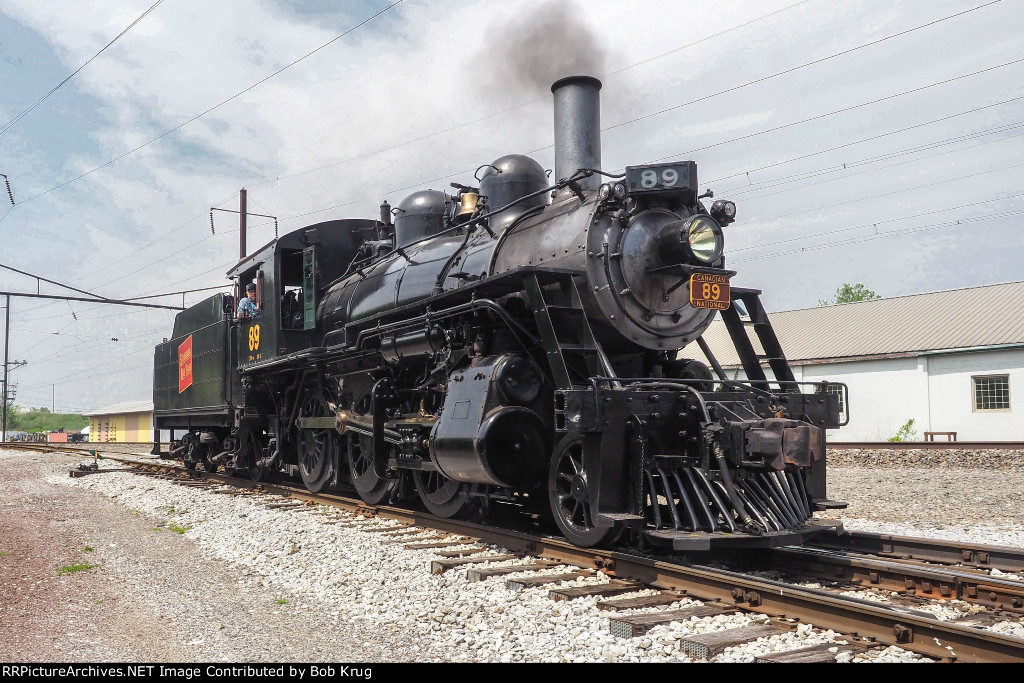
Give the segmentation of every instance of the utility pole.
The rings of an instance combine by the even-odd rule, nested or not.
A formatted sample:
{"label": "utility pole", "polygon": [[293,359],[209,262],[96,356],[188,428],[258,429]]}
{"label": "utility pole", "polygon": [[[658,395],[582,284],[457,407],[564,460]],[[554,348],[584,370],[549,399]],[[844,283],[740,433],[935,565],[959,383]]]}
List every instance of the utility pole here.
{"label": "utility pole", "polygon": [[2,390],[0,390],[0,401],[2,401],[2,417],[0,417],[0,441],[7,441],[7,429],[8,401],[13,400],[13,394],[10,390],[9,383],[9,369],[11,365],[18,366],[26,365],[26,361],[17,361],[11,362],[8,360],[9,352],[9,333],[10,311],[10,295],[6,295],[5,299],[6,303],[5,312],[5,333],[4,352],[2,380]]}
{"label": "utility pole", "polygon": [[7,441],[7,416],[8,394],[8,363],[9,341],[10,301],[10,295],[6,295],[5,318],[5,343],[3,371],[2,416],[2,425],[0,425],[0,440]]}
{"label": "utility pole", "polygon": [[247,192],[245,188],[240,189],[240,243],[239,261],[246,257],[246,235],[247,223],[246,219],[247,215]]}

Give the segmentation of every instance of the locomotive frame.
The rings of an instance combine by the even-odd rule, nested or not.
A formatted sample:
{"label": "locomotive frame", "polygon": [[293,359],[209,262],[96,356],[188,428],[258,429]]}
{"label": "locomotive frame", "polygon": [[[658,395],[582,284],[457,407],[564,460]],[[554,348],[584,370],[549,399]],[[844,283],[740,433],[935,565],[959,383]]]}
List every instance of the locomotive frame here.
{"label": "locomotive frame", "polygon": [[[698,194],[696,163],[690,161],[627,167],[622,175],[600,171],[598,80],[573,76],[554,83],[556,183],[530,158],[511,154],[477,169],[478,188],[452,183],[456,193],[417,191],[393,209],[385,202],[379,219],[328,221],[288,233],[241,260],[228,274],[238,289],[254,280],[262,315],[235,323],[233,297],[219,294],[177,315],[172,337],[154,350],[155,428],[184,432],[171,451],[189,466],[245,473],[257,480],[280,474],[301,479],[310,491],[349,486],[369,505],[412,500],[438,516],[488,517],[501,510],[550,521],[549,528],[580,546],[599,546],[617,542],[687,551],[726,547],[767,547],[797,543],[838,524],[814,521],[814,511],[844,505],[828,499],[825,487],[825,429],[840,427],[838,400],[826,383],[797,383],[755,289],[732,288],[725,264],[723,228],[735,218],[735,204],[719,199],[707,210]],[[719,313],[740,356],[747,380],[729,380],[700,335]],[[712,367],[679,352],[695,344]]]}

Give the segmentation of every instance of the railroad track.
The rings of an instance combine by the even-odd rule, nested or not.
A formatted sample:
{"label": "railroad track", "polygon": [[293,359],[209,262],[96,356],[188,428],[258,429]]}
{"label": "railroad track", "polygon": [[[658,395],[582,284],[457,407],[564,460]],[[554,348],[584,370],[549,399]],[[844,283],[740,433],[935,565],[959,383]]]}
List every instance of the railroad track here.
{"label": "railroad track", "polygon": [[[682,651],[696,657],[711,657],[732,645],[793,630],[804,623],[846,634],[846,645],[815,646],[807,651],[766,656],[763,661],[833,661],[843,652],[877,649],[892,645],[941,661],[978,662],[1024,662],[1024,640],[990,630],[999,621],[1019,621],[1024,611],[1024,584],[1018,576],[994,577],[991,571],[1024,572],[1024,549],[937,541],[930,539],[857,533],[826,537],[810,546],[757,553],[758,563],[722,556],[728,568],[674,558],[576,548],[557,538],[519,530],[503,530],[389,506],[367,506],[360,500],[337,495],[315,495],[293,486],[252,482],[204,472],[189,472],[169,461],[105,453],[103,459],[119,462],[144,475],[214,492],[250,496],[280,511],[317,511],[326,523],[341,524],[376,535],[378,541],[436,553],[429,566],[434,574],[464,568],[470,581],[494,580],[513,575],[503,583],[506,590],[543,589],[555,600],[598,595],[597,609],[607,611],[610,632],[622,638],[641,637],[657,625],[716,615],[739,613],[761,615],[761,623],[682,641]],[[950,604],[951,599],[972,605],[974,612],[968,619],[941,621],[926,610],[933,604]],[[56,450],[81,455],[93,450],[35,443],[31,450]],[[564,588],[562,582],[585,576],[603,579],[599,584]],[[497,554],[486,546],[507,549]],[[858,591],[862,597],[850,597],[848,591]]]}
{"label": "railroad track", "polygon": [[1008,441],[941,441],[889,442],[830,442],[826,445],[828,450],[945,450],[949,449],[972,450],[1024,450],[1024,442]]}

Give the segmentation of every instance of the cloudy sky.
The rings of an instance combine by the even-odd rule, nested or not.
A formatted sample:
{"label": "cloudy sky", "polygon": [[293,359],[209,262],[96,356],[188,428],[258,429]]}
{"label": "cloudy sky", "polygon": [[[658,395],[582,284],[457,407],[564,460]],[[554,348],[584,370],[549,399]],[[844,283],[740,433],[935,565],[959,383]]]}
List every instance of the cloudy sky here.
{"label": "cloudy sky", "polygon": [[[589,74],[602,79],[603,166],[610,171],[645,162],[693,159],[703,188],[738,203],[738,221],[727,228],[728,265],[738,271],[734,285],[761,288],[768,311],[812,307],[845,282],[859,282],[886,297],[1023,279],[1024,229],[1024,4],[1016,0],[858,0],[673,0],[669,1],[427,0],[331,2],[327,0],[5,0],[0,6],[0,172],[8,177],[15,205],[0,193],[0,264],[107,297],[123,298],[220,286],[238,254],[238,218],[219,212],[211,233],[210,207],[237,209],[239,189],[247,187],[250,211],[278,217],[281,232],[335,217],[376,217],[382,199],[395,204],[412,191],[471,182],[473,170],[507,153],[530,153],[546,168],[553,167],[551,82],[564,75]],[[70,302],[12,298],[9,358],[28,363],[12,372],[18,404],[78,412],[151,396],[152,348],[170,332],[174,312]],[[37,280],[0,269],[0,291],[36,292]],[[248,238],[250,249],[273,238],[273,223],[253,217]],[[41,293],[70,294],[44,282]],[[210,293],[185,294],[188,305]],[[156,301],[181,304],[181,294]]]}

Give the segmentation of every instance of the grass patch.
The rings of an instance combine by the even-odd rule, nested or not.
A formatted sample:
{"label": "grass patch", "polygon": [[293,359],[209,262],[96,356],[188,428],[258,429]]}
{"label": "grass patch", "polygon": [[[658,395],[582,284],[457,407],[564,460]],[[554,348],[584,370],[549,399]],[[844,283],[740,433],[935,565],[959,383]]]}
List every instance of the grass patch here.
{"label": "grass patch", "polygon": [[168,523],[167,526],[168,529],[179,534],[183,534],[191,528],[191,527],[182,526],[175,523]]}
{"label": "grass patch", "polygon": [[90,546],[86,546],[83,548],[83,552],[90,552],[95,551],[93,550],[95,549]]}
{"label": "grass patch", "polygon": [[161,508],[167,515],[171,515],[175,514],[176,511],[174,506],[170,505],[163,505],[165,506],[161,506]]}
{"label": "grass patch", "polygon": [[102,565],[85,563],[86,564],[80,564],[63,566],[58,569],[58,575],[64,576],[98,567]]}
{"label": "grass patch", "polygon": [[284,598],[281,598],[276,601],[278,605],[282,605],[287,604],[288,600]]}
{"label": "grass patch", "polygon": [[1,551],[0,552],[0,558],[10,556],[10,554],[9,552]]}

